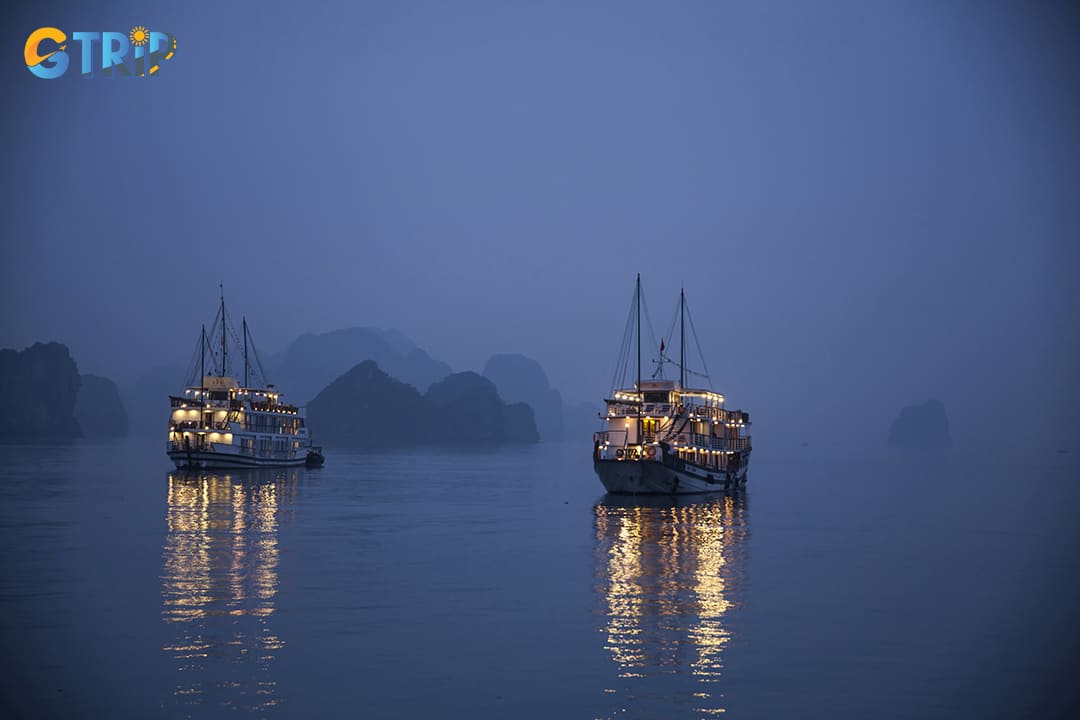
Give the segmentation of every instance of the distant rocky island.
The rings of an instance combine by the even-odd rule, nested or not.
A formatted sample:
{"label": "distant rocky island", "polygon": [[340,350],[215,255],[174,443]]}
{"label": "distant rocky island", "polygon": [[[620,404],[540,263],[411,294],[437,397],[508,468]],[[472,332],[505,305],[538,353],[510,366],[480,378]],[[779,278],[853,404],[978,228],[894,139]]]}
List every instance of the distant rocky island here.
{"label": "distant rocky island", "polygon": [[127,414],[117,386],[111,379],[95,375],[87,374],[80,376],[80,388],[77,396],[74,414],[84,436],[90,438],[118,438],[127,436],[129,427]]}
{"label": "distant rocky island", "polygon": [[[588,402],[566,405],[539,362],[522,354],[500,353],[489,357],[481,373],[454,373],[449,365],[433,357],[397,329],[354,327],[322,333],[301,334],[279,352],[263,356],[260,362],[270,380],[285,393],[285,400],[306,407],[317,442],[356,447],[409,447],[424,444],[490,444],[513,442],[559,441],[565,437],[589,443],[601,406]],[[65,344],[39,343],[22,351],[0,350],[0,387],[16,402],[0,423],[0,440],[28,441],[123,437],[130,433],[155,437],[164,431],[168,395],[178,393],[191,369],[178,364],[152,366],[120,389],[110,378],[80,373],[75,360]],[[407,430],[395,410],[381,411],[392,398],[395,408],[411,408],[419,415]],[[355,417],[355,407],[371,406],[367,416]]]}
{"label": "distant rocky island", "polygon": [[297,338],[283,351],[267,358],[265,369],[277,386],[285,390],[292,402],[304,404],[313,399],[323,388],[362,361],[371,360],[392,377],[426,391],[430,385],[450,375],[452,371],[448,365],[432,358],[399,330],[369,327],[355,327],[319,334],[306,333]]}
{"label": "distant rocky island", "polygon": [[127,434],[127,417],[116,385],[106,378],[92,375],[80,375],[76,363],[67,347],[59,342],[37,343],[21,351],[10,349],[0,350],[0,394],[10,402],[0,421],[0,440],[15,441],[65,441],[80,437],[119,437]]}
{"label": "distant rocky island", "polygon": [[564,434],[563,401],[559,391],[551,387],[546,373],[537,361],[520,354],[497,354],[490,357],[483,370],[483,376],[494,383],[500,396],[508,402],[525,402],[533,409],[538,433],[544,441],[562,440]]}
{"label": "distant rocky island", "polygon": [[[399,330],[370,327],[353,327],[322,333],[305,333],[294,339],[282,351],[263,356],[261,364],[271,382],[283,391],[288,401],[303,406],[307,405],[330,384],[360,363],[370,359],[389,377],[416,388],[421,395],[454,372],[449,365],[433,357]],[[599,406],[592,403],[565,405],[558,390],[552,387],[543,368],[536,360],[520,354],[495,354],[488,359],[481,374],[493,383],[501,400],[507,403],[524,403],[532,408],[534,425],[541,441],[558,441],[565,437],[589,439],[596,425]],[[123,388],[123,397],[132,431],[137,433],[160,432],[164,398],[180,389],[186,373],[182,365],[152,367],[135,381]]]}
{"label": "distant rocky island", "polygon": [[936,400],[929,400],[923,404],[904,407],[893,421],[890,427],[888,439],[888,447],[910,449],[943,449],[951,446],[951,438],[946,410],[943,404]]}
{"label": "distant rocky island", "polygon": [[504,443],[536,443],[539,438],[532,410],[526,403],[504,403],[491,381],[473,372],[454,373],[432,384],[424,394],[411,385],[392,378],[371,359],[357,365],[328,385],[308,405],[308,423],[319,443],[333,446],[363,449],[399,448],[435,445],[490,445]]}

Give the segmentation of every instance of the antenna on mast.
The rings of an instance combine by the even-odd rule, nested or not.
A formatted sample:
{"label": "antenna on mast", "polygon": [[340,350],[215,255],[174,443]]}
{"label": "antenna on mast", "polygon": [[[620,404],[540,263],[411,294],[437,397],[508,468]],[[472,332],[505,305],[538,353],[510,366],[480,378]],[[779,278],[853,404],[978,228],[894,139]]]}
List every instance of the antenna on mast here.
{"label": "antenna on mast", "polygon": [[227,356],[225,307],[223,293],[223,284],[219,283],[219,287],[221,308],[221,320],[222,324],[221,331],[221,340],[222,358],[221,377],[227,376]]}
{"label": "antenna on mast", "polygon": [[686,384],[685,377],[685,295],[684,288],[680,288],[680,387],[684,389]]}
{"label": "antenna on mast", "polygon": [[637,385],[636,387],[638,395],[637,410],[637,443],[640,445],[643,439],[641,413],[642,412],[643,394],[641,383],[641,290],[640,273],[637,274],[636,289],[637,343]]}
{"label": "antenna on mast", "polygon": [[244,388],[248,387],[249,366],[248,355],[248,333],[246,321],[246,316],[243,316],[242,321],[243,328],[244,354]]}

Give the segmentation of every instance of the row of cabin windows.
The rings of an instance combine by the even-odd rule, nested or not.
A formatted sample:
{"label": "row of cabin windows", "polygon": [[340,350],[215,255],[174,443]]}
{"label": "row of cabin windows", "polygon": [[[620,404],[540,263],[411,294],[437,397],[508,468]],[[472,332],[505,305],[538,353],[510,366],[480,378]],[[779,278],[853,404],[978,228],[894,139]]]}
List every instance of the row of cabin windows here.
{"label": "row of cabin windows", "polygon": [[[299,446],[299,442],[282,439],[264,438],[258,438],[257,443],[257,454],[260,456],[283,456],[291,450],[295,453]],[[241,448],[243,452],[250,454],[255,454],[256,446],[256,438],[241,438]]]}
{"label": "row of cabin windows", "polygon": [[261,432],[285,434],[296,434],[304,425],[303,419],[295,416],[285,416],[254,414],[249,413],[244,416],[244,430],[250,432]]}
{"label": "row of cabin windows", "polygon": [[[710,435],[717,438],[724,437],[726,426],[722,424],[711,424],[707,421],[692,421],[687,423],[683,431],[700,435]],[[659,429],[661,424],[659,420],[653,419],[642,419],[642,431],[647,435],[655,434]],[[745,428],[738,428],[737,433],[734,427],[727,432],[727,437],[745,437]],[[664,424],[665,430],[670,429],[672,422],[668,421]]]}
{"label": "row of cabin windows", "polygon": [[727,468],[732,461],[731,457],[724,453],[717,454],[699,450],[689,449],[679,449],[678,456],[682,459],[697,465],[711,469],[723,470]]}

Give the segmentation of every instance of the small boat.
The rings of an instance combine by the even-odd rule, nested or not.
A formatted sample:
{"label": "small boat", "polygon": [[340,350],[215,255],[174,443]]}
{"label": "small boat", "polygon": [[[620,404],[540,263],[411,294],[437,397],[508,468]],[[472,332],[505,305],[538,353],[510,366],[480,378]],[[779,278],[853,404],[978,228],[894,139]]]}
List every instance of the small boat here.
{"label": "small boat", "polygon": [[[676,319],[679,326],[679,359],[677,363],[665,354],[667,344],[661,338],[655,372],[648,381],[641,377],[641,344],[642,294],[639,274],[610,398],[605,398],[606,410],[601,416],[605,429],[594,434],[593,462],[595,470],[607,492],[615,494],[686,494],[716,492],[735,489],[745,485],[751,446],[749,413],[739,410],[726,409],[724,395],[711,389],[688,386],[687,375],[698,375],[711,385],[703,357],[701,374],[687,368],[686,322],[689,315],[684,291],[680,292],[679,306],[670,334],[673,340]],[[636,338],[636,380],[631,386],[626,379]],[[675,364],[679,372],[679,380],[663,378],[664,366]]]}
{"label": "small boat", "polygon": [[246,317],[242,321],[242,383],[229,374],[230,336],[236,343],[237,335],[229,321],[222,293],[220,308],[209,333],[203,325],[196,354],[198,361],[198,383],[194,382],[195,367],[190,373],[187,385],[180,395],[170,396],[170,417],[167,445],[167,455],[178,469],[191,470],[251,467],[320,466],[325,462],[320,448],[314,447],[306,427],[302,409],[284,401],[282,393],[267,382],[249,333]]}
{"label": "small boat", "polygon": [[310,468],[322,467],[325,463],[325,459],[321,447],[313,446],[308,450],[305,461],[305,465]]}

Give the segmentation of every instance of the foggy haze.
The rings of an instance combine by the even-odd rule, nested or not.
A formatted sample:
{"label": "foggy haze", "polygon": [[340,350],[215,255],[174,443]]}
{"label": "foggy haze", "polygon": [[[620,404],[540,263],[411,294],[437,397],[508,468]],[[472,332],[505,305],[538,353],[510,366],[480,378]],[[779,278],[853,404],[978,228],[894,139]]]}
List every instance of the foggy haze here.
{"label": "foggy haze", "polygon": [[[654,328],[665,331],[684,285],[715,388],[753,416],[756,443],[843,443],[843,435],[880,446],[899,407],[936,397],[946,405],[957,445],[1075,449],[1080,297],[1080,96],[1077,16],[1064,3],[1035,10],[1018,3],[522,3],[118,4],[45,3],[4,11],[4,205],[0,225],[0,348],[54,339],[68,344],[82,372],[108,375],[123,387],[157,364],[186,364],[202,323],[212,321],[221,282],[234,319],[246,314],[262,353],[275,353],[300,334],[357,326],[396,328],[455,370],[480,370],[492,353],[522,353],[539,360],[567,403],[599,402],[608,392],[636,273],[641,273]],[[175,34],[178,54],[154,79],[39,79],[28,73],[17,53],[31,30],[50,23],[69,31],[126,29],[136,23]]]}

